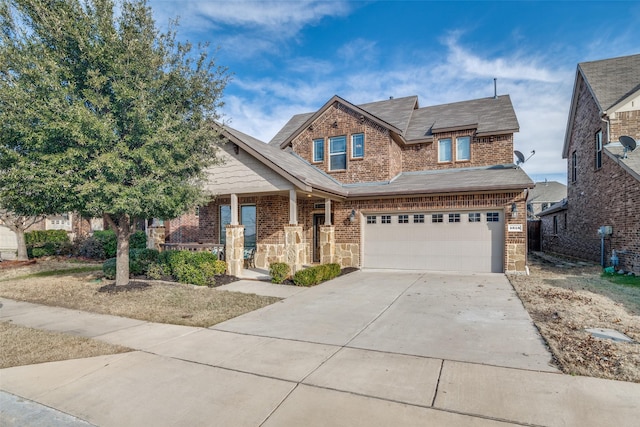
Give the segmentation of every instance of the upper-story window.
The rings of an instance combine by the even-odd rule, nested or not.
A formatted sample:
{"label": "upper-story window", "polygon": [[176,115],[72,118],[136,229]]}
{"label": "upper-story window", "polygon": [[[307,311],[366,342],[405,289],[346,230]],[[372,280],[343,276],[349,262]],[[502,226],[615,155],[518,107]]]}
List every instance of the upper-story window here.
{"label": "upper-story window", "polygon": [[363,132],[358,134],[353,134],[351,137],[351,158],[364,158],[364,136]]}
{"label": "upper-story window", "polygon": [[452,162],[452,142],[451,138],[447,138],[438,140],[438,162]]}
{"label": "upper-story window", "polygon": [[340,136],[338,137],[334,137],[329,139],[330,149],[329,147],[330,155],[330,170],[345,170],[347,165],[346,158],[346,136]]}
{"label": "upper-story window", "polygon": [[571,161],[571,180],[572,182],[576,182],[577,178],[577,154],[575,150],[572,154]]}
{"label": "upper-story window", "polygon": [[317,139],[313,140],[313,162],[323,162],[324,160],[324,139]]}
{"label": "upper-story window", "polygon": [[470,160],[470,136],[465,136],[456,138],[456,161],[466,161]]}
{"label": "upper-story window", "polygon": [[595,168],[597,169],[601,168],[602,164],[602,132],[600,129],[595,135]]}

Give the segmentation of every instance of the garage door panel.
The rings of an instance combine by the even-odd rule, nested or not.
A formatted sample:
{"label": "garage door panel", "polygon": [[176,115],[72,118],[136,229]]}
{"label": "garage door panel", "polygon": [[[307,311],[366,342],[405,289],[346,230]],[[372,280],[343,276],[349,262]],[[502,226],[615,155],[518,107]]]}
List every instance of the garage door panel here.
{"label": "garage door panel", "polygon": [[480,222],[470,222],[466,213],[460,213],[460,222],[448,222],[448,214],[443,214],[443,222],[431,222],[431,214],[425,213],[425,223],[413,223],[411,213],[409,217],[409,223],[398,223],[398,213],[391,214],[391,224],[381,224],[379,215],[377,215],[377,224],[364,224],[364,266],[372,268],[407,269],[454,271],[503,272],[504,229],[503,214],[499,213],[499,222],[487,222],[487,211],[482,211]]}

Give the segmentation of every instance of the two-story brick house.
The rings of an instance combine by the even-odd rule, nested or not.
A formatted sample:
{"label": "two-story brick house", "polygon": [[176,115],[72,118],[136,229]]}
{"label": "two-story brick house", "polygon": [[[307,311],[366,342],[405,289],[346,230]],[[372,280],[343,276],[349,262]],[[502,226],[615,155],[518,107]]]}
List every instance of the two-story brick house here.
{"label": "two-story brick house", "polygon": [[525,271],[526,260],[526,193],[534,184],[527,175],[513,164],[513,136],[519,127],[509,96],[503,96],[421,108],[415,96],[357,105],[335,95],[317,111],[293,116],[268,144],[228,127],[222,132],[228,142],[220,151],[225,163],[210,169],[206,189],[213,197],[210,203],[199,208],[197,214],[187,215],[167,223],[169,241],[194,241],[225,244],[230,274],[238,274],[242,268],[241,255],[243,246],[256,247],[255,266],[266,269],[271,262],[286,262],[296,268],[316,262],[336,262],[344,266],[398,269],[461,270],[486,272]]}
{"label": "two-story brick house", "polygon": [[[620,136],[628,136],[640,141],[640,54],[578,64],[563,150],[563,158],[567,158],[567,200],[541,213],[543,225],[543,250],[550,251],[599,262],[604,258],[605,264],[609,265],[612,251],[617,250],[621,269],[640,273],[640,148],[627,153],[619,141]],[[611,226],[612,234],[604,236],[605,250],[601,251],[602,236],[597,233],[601,226]]]}

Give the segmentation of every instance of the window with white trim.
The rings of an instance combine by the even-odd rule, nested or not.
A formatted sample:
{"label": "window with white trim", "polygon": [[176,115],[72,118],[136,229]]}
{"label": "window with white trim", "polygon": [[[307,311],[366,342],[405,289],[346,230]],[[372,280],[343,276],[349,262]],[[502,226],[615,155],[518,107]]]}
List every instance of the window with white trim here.
{"label": "window with white trim", "polygon": [[460,214],[458,213],[448,214],[448,219],[449,223],[459,223],[460,221]]}
{"label": "window with white trim", "polygon": [[469,222],[479,222],[481,221],[481,217],[480,213],[470,213],[469,212],[468,217]]}
{"label": "window with white trim", "polygon": [[338,137],[334,137],[329,139],[330,151],[330,170],[345,170],[347,166],[346,151],[346,136],[340,136]]}
{"label": "window with white trim", "polygon": [[456,138],[456,161],[466,161],[470,160],[470,136],[465,136]]}
{"label": "window with white trim", "polygon": [[413,223],[424,223],[425,221],[425,215],[423,214],[416,214],[414,215],[413,216]]}
{"label": "window with white trim", "polygon": [[358,134],[353,134],[351,137],[351,158],[364,158],[364,133],[360,133]]}
{"label": "window with white trim", "polygon": [[438,162],[452,162],[452,142],[451,138],[447,138],[438,140]]}
{"label": "window with white trim", "polygon": [[324,160],[324,139],[314,139],[313,142],[313,162],[323,162]]}
{"label": "window with white trim", "polygon": [[487,218],[487,222],[498,222],[500,221],[499,216],[499,212],[489,212],[486,214]]}
{"label": "window with white trim", "polygon": [[431,218],[431,222],[434,223],[442,223],[443,221],[443,214],[432,214]]}
{"label": "window with white trim", "polygon": [[406,224],[409,223],[409,216],[407,215],[398,215],[398,223],[402,224]]}
{"label": "window with white trim", "polygon": [[389,215],[382,215],[381,218],[381,223],[384,224],[391,224],[391,216]]}
{"label": "window with white trim", "polygon": [[368,215],[366,218],[366,223],[369,224],[376,224],[376,216],[372,216]]}

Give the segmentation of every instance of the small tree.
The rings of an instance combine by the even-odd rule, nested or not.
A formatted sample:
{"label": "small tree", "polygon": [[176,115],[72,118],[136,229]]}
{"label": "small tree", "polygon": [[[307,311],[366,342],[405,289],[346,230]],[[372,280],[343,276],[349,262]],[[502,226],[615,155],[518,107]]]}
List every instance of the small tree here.
{"label": "small tree", "polygon": [[32,225],[44,219],[44,217],[30,217],[21,215],[17,215],[11,212],[4,210],[0,210],[0,222],[16,234],[17,242],[17,260],[28,260],[28,256],[25,238],[25,231]]}
{"label": "small tree", "polygon": [[[163,34],[157,30],[146,0],[122,0],[118,16],[114,16],[114,2],[110,0],[0,0],[0,18],[2,22],[2,40],[0,46],[0,80],[0,102],[16,99],[0,109],[0,123],[9,132],[2,138],[0,194],[11,194],[7,207],[19,213],[77,211],[86,216],[102,217],[116,233],[118,242],[116,285],[123,285],[129,282],[129,236],[135,231],[131,218],[171,218],[179,215],[202,200],[201,181],[204,169],[216,162],[215,150],[219,137],[215,121],[228,74],[208,58],[203,45],[194,54],[192,45],[177,43],[173,29]],[[24,196],[16,192],[16,179],[30,188]],[[30,202],[34,209],[23,209]]]}

